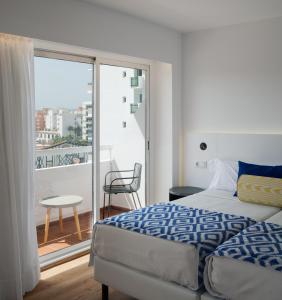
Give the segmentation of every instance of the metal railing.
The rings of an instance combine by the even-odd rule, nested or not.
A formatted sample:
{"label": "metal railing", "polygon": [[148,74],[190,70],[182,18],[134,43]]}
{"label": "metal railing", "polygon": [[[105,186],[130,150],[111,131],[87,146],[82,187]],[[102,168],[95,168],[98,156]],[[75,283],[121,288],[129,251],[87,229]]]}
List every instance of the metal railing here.
{"label": "metal railing", "polygon": [[[49,168],[54,167],[70,165],[75,164],[87,163],[92,161],[92,146],[78,146],[80,147],[75,147],[59,148],[51,149],[37,150],[35,158],[35,169]],[[111,154],[112,146],[108,146],[104,145],[106,146],[101,146],[100,151],[109,151],[107,156],[110,161],[111,159]]]}

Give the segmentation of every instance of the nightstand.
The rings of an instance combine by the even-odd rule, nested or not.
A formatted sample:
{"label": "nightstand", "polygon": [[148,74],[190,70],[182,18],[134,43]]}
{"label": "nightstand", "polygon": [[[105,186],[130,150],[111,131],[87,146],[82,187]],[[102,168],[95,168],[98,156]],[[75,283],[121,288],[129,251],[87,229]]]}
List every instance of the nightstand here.
{"label": "nightstand", "polygon": [[186,186],[177,186],[179,187],[174,187],[170,188],[169,193],[169,201],[171,201],[188,196],[198,193],[204,190],[204,189],[198,187]]}

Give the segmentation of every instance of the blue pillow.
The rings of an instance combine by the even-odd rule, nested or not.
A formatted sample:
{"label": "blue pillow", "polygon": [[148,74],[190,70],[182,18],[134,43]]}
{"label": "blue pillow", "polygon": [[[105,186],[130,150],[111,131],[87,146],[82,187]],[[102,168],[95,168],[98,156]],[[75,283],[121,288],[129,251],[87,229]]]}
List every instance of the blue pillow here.
{"label": "blue pillow", "polygon": [[[239,167],[238,176],[237,182],[238,181],[241,175],[250,175],[267,177],[276,178],[282,178],[282,166],[268,166],[252,164],[239,161],[238,163]],[[237,196],[237,192],[235,192],[234,196]]]}

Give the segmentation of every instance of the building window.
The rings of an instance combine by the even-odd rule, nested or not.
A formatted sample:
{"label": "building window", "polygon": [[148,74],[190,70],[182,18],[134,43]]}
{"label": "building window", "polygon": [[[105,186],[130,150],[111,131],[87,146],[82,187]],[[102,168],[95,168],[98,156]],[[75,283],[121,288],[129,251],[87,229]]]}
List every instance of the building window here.
{"label": "building window", "polygon": [[131,77],[131,87],[138,87],[139,81],[138,77]]}
{"label": "building window", "polygon": [[130,113],[132,114],[136,113],[137,109],[138,111],[139,105],[137,104],[130,104]]}

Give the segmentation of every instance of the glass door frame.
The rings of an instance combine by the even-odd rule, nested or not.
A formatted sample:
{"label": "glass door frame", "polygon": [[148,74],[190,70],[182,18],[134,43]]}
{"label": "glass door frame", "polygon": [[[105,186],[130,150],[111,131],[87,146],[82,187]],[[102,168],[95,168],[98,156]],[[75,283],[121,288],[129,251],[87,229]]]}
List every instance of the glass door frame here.
{"label": "glass door frame", "polygon": [[[47,49],[35,48],[34,51],[34,57],[41,57],[92,64],[92,131],[92,202],[93,224],[100,218],[100,133],[100,65],[107,65],[137,69],[141,69],[146,72],[145,77],[145,131],[146,135],[145,140],[145,205],[150,204],[150,65],[138,63],[99,57],[100,56],[91,56],[75,54],[62,51],[55,51]],[[60,261],[79,254],[89,250],[91,246],[91,239],[52,253],[39,257],[40,264],[41,268],[47,267]]]}
{"label": "glass door frame", "polygon": [[[130,68],[135,69],[141,69],[145,71],[145,128],[145,171],[145,205],[150,203],[150,160],[150,65],[142,64],[131,62],[100,57],[96,57],[95,65],[96,71],[96,86],[94,113],[94,118],[96,122],[94,120],[95,144],[95,150],[100,149],[100,78],[100,65],[106,65],[120,67]],[[94,188],[95,192],[94,203],[94,222],[99,219],[100,215],[100,197],[101,193],[100,186],[100,151],[95,151],[95,160],[94,181],[95,179]]]}
{"label": "glass door frame", "polygon": [[[42,57],[52,59],[62,60],[67,61],[71,61],[81,63],[91,64],[92,66],[92,115],[92,169],[91,192],[92,197],[91,202],[92,210],[92,214],[94,217],[95,197],[94,189],[95,175],[94,168],[95,163],[94,159],[95,155],[94,124],[95,124],[94,120],[93,109],[95,105],[95,78],[96,74],[95,70],[96,58],[94,57],[75,54],[64,52],[34,48],[34,57]],[[39,257],[40,267],[44,268],[56,263],[67,258],[89,250],[91,243],[91,239],[90,239],[57,251],[44,255]],[[93,227],[93,224],[89,225]]]}

